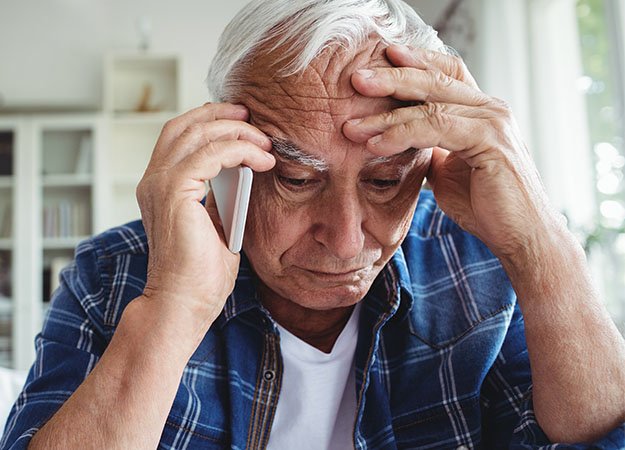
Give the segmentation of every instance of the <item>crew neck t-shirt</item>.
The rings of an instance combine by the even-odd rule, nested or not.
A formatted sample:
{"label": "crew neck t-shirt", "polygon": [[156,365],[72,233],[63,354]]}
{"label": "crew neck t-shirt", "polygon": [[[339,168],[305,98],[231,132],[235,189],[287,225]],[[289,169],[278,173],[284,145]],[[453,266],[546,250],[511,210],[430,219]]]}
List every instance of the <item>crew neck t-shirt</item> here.
{"label": "crew neck t-shirt", "polygon": [[336,341],[330,353],[325,353],[300,339],[278,324],[283,362],[283,376],[280,394],[267,448],[271,450],[280,450],[288,448],[300,450],[324,449],[341,450],[353,448],[353,429],[356,412],[356,400],[354,366],[354,358],[358,333],[358,320],[361,306],[359,302],[355,307],[348,321]]}

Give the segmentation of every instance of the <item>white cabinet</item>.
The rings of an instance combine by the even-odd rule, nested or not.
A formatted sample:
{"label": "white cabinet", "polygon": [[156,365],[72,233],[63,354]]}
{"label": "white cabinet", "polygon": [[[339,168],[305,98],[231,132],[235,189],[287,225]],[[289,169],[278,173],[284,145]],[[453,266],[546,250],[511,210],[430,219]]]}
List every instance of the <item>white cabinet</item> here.
{"label": "white cabinet", "polygon": [[34,360],[34,338],[41,329],[42,319],[52,292],[58,284],[58,273],[73,257],[75,246],[83,239],[117,225],[140,218],[135,193],[136,186],[144,171],[161,130],[167,120],[179,114],[180,92],[180,63],[176,55],[154,55],[147,53],[108,54],[105,59],[103,111],[91,112],[38,113],[31,111],[0,116],[0,366],[21,369],[28,369]]}
{"label": "white cabinet", "polygon": [[15,279],[14,254],[15,241],[14,236],[14,215],[13,211],[15,203],[15,149],[18,132],[18,123],[14,121],[0,121],[0,366],[6,366],[11,364],[13,356],[12,334],[13,326],[13,303]]}
{"label": "white cabinet", "polygon": [[42,317],[52,290],[56,286],[59,267],[72,259],[76,243],[102,228],[100,210],[105,204],[102,185],[105,173],[93,169],[101,156],[104,118],[99,114],[74,115],[61,114],[57,115],[26,115],[0,118],[1,153],[11,153],[11,158],[0,157],[1,167],[0,202],[4,225],[0,242],[0,366],[28,369],[34,358],[34,337],[41,328]]}

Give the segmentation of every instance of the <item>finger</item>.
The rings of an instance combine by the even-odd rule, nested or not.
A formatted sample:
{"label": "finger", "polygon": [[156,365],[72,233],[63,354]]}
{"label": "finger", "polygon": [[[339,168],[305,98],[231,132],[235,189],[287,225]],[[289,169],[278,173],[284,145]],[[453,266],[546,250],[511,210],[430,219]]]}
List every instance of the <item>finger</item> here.
{"label": "finger", "polygon": [[454,152],[461,152],[462,158],[469,161],[473,157],[491,147],[490,143],[496,141],[492,135],[494,132],[488,121],[445,114],[424,117],[393,126],[381,134],[372,138],[367,141],[367,150],[381,156],[393,155],[412,147],[417,148],[441,147]]}
{"label": "finger", "polygon": [[199,148],[212,142],[242,140],[247,140],[267,151],[271,150],[272,144],[268,137],[260,130],[246,122],[238,120],[230,120],[224,119],[192,124],[176,139],[171,148],[162,158],[154,163],[153,166],[157,164],[160,167],[171,167],[179,162]]}
{"label": "finger", "polygon": [[392,68],[382,68],[362,69],[355,72],[351,78],[353,88],[366,97],[386,97],[390,96],[403,101],[435,102],[450,103],[471,106],[483,106],[489,103],[490,97],[478,90],[437,70],[423,70],[410,67],[396,67]]}
{"label": "finger", "polygon": [[205,204],[205,208],[210,218],[221,241],[226,245],[226,240],[222,222],[219,216],[213,192],[209,191],[206,196]]}
{"label": "finger", "polygon": [[387,112],[362,118],[347,120],[343,126],[343,132],[346,137],[354,142],[361,143],[365,142],[372,137],[382,133],[391,127],[398,124],[407,122],[414,119],[434,116],[442,114],[447,114],[475,118],[490,118],[493,114],[489,109],[442,103],[426,103],[422,105],[394,109]]}
{"label": "finger", "polygon": [[215,224],[220,224],[221,226],[221,221],[218,214],[216,203],[212,190],[209,190],[206,195],[205,204],[205,208],[209,214],[209,215]]}
{"label": "finger", "polygon": [[167,153],[172,143],[189,127],[194,124],[222,119],[247,121],[249,117],[249,112],[245,106],[226,103],[207,103],[202,106],[195,108],[166,122],[162,130],[153,154],[153,158],[161,158],[163,154]]}
{"label": "finger", "polygon": [[447,157],[450,153],[449,151],[442,149],[438,147],[434,147],[432,150],[431,160],[429,168],[426,177],[433,189],[436,184],[436,175],[440,172]]}
{"label": "finger", "polygon": [[438,181],[438,175],[444,171],[448,174],[453,174],[454,179],[458,179],[458,181],[466,182],[470,175],[471,169],[464,160],[457,155],[444,149],[435,146],[432,150],[431,161],[426,178],[434,190]]}
{"label": "finger", "polygon": [[181,180],[188,180],[203,182],[212,179],[224,168],[232,168],[241,165],[246,166],[257,172],[263,172],[271,169],[275,164],[275,158],[269,153],[249,141],[238,140],[240,141],[230,141],[214,142],[200,148],[181,161],[172,171],[174,177]]}
{"label": "finger", "polygon": [[411,67],[426,70],[436,70],[440,71],[448,76],[463,82],[476,89],[479,89],[478,85],[465,64],[462,59],[458,57],[420,48],[410,48],[406,46],[398,45],[391,45],[386,50],[386,56],[393,65],[400,67]]}

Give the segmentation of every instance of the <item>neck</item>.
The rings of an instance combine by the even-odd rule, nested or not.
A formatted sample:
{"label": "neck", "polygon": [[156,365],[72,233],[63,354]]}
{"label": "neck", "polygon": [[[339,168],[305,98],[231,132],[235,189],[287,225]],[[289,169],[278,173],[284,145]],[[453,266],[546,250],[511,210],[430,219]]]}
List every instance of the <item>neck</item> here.
{"label": "neck", "polygon": [[276,321],[288,331],[310,345],[326,353],[330,353],[337,339],[350,317],[354,305],[327,310],[315,310],[301,306],[279,295],[261,283],[259,290],[262,303]]}

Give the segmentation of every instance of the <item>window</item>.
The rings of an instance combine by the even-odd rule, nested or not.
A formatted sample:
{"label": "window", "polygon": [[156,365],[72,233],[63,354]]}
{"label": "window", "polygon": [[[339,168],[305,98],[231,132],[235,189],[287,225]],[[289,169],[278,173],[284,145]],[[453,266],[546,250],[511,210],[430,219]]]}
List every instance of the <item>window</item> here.
{"label": "window", "polygon": [[586,249],[593,264],[601,269],[596,272],[607,306],[621,331],[625,334],[625,67],[624,54],[625,0],[577,0],[576,5],[584,75],[578,79],[578,87],[585,93],[588,125],[594,165],[594,182],[596,198],[596,218],[593,228],[586,232]]}

